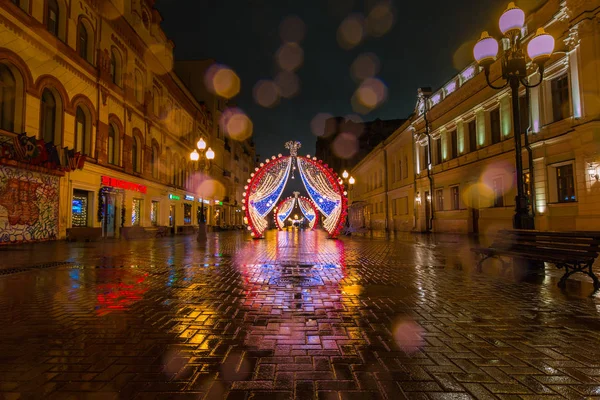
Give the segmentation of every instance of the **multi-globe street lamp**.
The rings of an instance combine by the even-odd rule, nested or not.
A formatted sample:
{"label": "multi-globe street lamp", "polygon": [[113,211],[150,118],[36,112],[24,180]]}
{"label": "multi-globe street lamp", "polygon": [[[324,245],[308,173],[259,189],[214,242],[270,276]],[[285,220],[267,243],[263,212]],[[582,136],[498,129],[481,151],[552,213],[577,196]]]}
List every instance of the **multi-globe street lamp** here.
{"label": "multi-globe street lamp", "polygon": [[[202,138],[200,138],[196,145],[197,149],[194,149],[190,154],[190,160],[196,163],[200,168],[196,169],[201,170],[207,172],[210,170],[211,162],[215,157],[215,153],[209,146],[207,150],[207,145],[206,141]],[[204,200],[202,196],[200,200],[201,205],[200,210],[200,219],[199,223],[204,224],[205,220],[204,209]],[[199,228],[199,236],[201,230],[203,230]]]}
{"label": "multi-globe street lamp", "polygon": [[[342,182],[346,183],[347,181],[349,191],[347,192],[348,194],[352,193],[353,185],[354,185],[356,181],[354,177],[350,176],[346,169],[341,174],[342,178]],[[346,220],[346,227],[349,228],[350,224],[350,217],[349,213],[347,213]]]}
{"label": "multi-globe street lamp", "polygon": [[[545,32],[543,28],[539,28],[536,33],[528,42],[527,47],[528,61],[522,46],[522,42],[526,39],[522,32],[525,21],[525,13],[511,2],[499,19],[499,28],[504,36],[502,39],[503,49],[500,55],[502,72],[501,76],[506,82],[500,86],[495,86],[490,80],[490,67],[497,60],[499,51],[499,42],[484,31],[473,49],[474,57],[477,62],[484,70],[487,84],[494,89],[500,90],[509,86],[511,90],[516,164],[517,195],[515,201],[515,214],[513,220],[513,228],[518,229],[534,229],[534,220],[529,211],[528,200],[524,192],[521,144],[521,125],[519,107],[519,89],[521,84],[529,89],[541,84],[544,72],[544,65],[550,58],[554,50],[554,38]],[[539,73],[539,81],[532,85],[527,82],[528,76],[534,73],[536,65]],[[528,71],[528,64],[529,59],[531,63]]]}

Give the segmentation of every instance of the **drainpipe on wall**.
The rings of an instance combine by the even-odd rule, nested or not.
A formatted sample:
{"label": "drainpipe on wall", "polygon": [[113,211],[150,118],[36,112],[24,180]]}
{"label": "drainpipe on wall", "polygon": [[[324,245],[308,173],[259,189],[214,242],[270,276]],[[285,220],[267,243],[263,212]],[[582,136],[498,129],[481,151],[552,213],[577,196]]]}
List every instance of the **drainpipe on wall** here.
{"label": "drainpipe on wall", "polygon": [[[412,229],[415,230],[417,226],[417,216],[418,204],[416,200],[417,190],[417,175],[415,166],[416,154],[416,145],[415,136],[416,134],[414,129],[412,133],[413,137],[411,139],[412,144],[411,149],[412,147],[413,159],[412,157],[413,163],[413,190],[414,194],[413,199],[413,225]],[[415,128],[411,126],[411,128]]]}
{"label": "drainpipe on wall", "polygon": [[388,191],[388,177],[387,150],[385,146],[385,144],[383,148],[384,162],[384,183],[385,205],[385,231],[387,236],[389,233],[389,211],[388,198],[389,200]]}
{"label": "drainpipe on wall", "polygon": [[[527,151],[528,155],[529,177],[530,200],[531,206],[532,215],[534,218],[536,213],[535,210],[536,209],[535,196],[534,163],[532,151],[529,140],[529,134],[532,128],[531,125],[531,118],[529,114],[530,106],[530,102],[529,98],[530,94],[530,90],[526,86],[525,91],[526,106],[528,111],[528,121],[529,123],[527,128],[525,131],[525,147]],[[516,117],[520,118],[520,115]]]}
{"label": "drainpipe on wall", "polygon": [[[434,187],[433,178],[431,174],[431,159],[432,161],[431,152],[431,137],[429,127],[429,122],[427,118],[428,105],[429,93],[423,93],[424,107],[424,113],[423,111],[425,126],[425,132],[427,136],[428,140],[427,163],[427,175],[429,182],[430,189],[429,194],[430,198],[429,205],[431,211],[429,221],[427,221],[427,231],[429,232],[433,229],[434,209],[434,193],[433,191]],[[427,197],[425,200],[426,204],[425,206],[427,207]]]}

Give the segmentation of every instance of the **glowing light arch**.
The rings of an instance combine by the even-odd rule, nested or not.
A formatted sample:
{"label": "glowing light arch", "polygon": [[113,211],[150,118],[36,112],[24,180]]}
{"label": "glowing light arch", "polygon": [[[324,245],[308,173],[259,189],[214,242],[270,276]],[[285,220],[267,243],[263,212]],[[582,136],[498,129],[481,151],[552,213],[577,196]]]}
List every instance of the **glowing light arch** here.
{"label": "glowing light arch", "polygon": [[279,230],[282,230],[285,226],[285,222],[290,215],[296,204],[298,204],[301,211],[304,216],[309,222],[309,227],[312,231],[318,222],[319,214],[318,209],[312,200],[304,196],[299,196],[299,192],[294,192],[294,197],[291,196],[281,201],[275,209],[274,216],[275,223]]}
{"label": "glowing light arch", "polygon": [[298,142],[287,142],[286,146],[290,151],[290,156],[284,156],[280,154],[267,159],[257,167],[249,180],[243,195],[244,210],[248,227],[253,237],[258,238],[262,237],[268,226],[266,217],[275,207],[284,190],[291,171],[292,179],[297,169],[310,199],[318,211],[323,214],[322,226],[329,234],[331,238],[337,237],[343,228],[347,210],[347,198],[342,181],[333,170],[315,157],[297,155],[297,151],[302,145]]}

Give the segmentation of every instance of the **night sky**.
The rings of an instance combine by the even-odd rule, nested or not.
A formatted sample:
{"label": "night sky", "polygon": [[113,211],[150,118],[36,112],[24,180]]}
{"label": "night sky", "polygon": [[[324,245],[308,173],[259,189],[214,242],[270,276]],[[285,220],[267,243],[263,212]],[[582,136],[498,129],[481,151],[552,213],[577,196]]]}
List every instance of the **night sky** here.
{"label": "night sky", "polygon": [[[313,154],[316,138],[311,129],[311,121],[319,112],[342,116],[356,114],[350,101],[360,82],[352,77],[350,66],[359,55],[372,52],[380,60],[380,70],[375,76],[387,86],[386,100],[367,114],[358,114],[363,120],[407,118],[414,109],[417,88],[423,86],[439,87],[472,61],[472,46],[484,28],[497,34],[497,20],[507,4],[508,0],[425,0],[392,2],[393,24],[385,33],[385,23],[368,25],[362,42],[351,48],[345,48],[340,44],[338,30],[345,18],[352,14],[352,20],[368,19],[374,6],[387,1],[353,0],[158,0],[155,5],[164,18],[162,26],[168,38],[175,42],[175,59],[213,59],[232,68],[241,78],[241,91],[233,100],[252,119],[257,152],[264,158],[277,153],[286,153],[283,145],[286,140],[300,140],[303,145],[300,154]],[[274,107],[266,108],[256,103],[253,93],[254,86],[260,79],[274,79],[280,69],[275,56],[283,42],[279,25],[289,16],[298,16],[305,24],[304,37],[298,44],[303,50],[303,63],[295,72],[300,82],[298,94],[289,99],[283,99]],[[527,4],[516,2],[526,11],[537,1],[529,0]],[[379,21],[389,21],[389,13]],[[299,30],[289,29],[293,34]]]}

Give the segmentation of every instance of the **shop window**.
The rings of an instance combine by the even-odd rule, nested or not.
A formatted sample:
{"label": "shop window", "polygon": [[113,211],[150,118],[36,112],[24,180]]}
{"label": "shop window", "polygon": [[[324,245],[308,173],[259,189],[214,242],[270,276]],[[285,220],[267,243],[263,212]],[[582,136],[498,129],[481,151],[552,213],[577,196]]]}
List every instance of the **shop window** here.
{"label": "shop window", "polygon": [[436,203],[437,211],[442,211],[444,210],[444,206],[443,189],[437,189],[436,192]]}
{"label": "shop window", "polygon": [[451,200],[452,210],[459,210],[459,187],[457,186],[453,186],[449,189],[451,189]]}
{"label": "shop window", "polygon": [[556,177],[558,194],[557,198],[558,202],[572,202],[576,201],[575,188],[574,181],[573,168],[573,164],[568,164],[556,168]]}
{"label": "shop window", "polygon": [[141,218],[142,200],[140,199],[133,199],[132,204],[132,226],[140,226],[141,222]]}
{"label": "shop window", "polygon": [[7,65],[3,64],[0,64],[0,129],[13,132],[15,127],[15,117],[17,90],[17,82],[13,74]]}
{"label": "shop window", "polygon": [[501,129],[500,110],[498,107],[490,112],[491,132],[491,140],[493,145],[501,141]]}
{"label": "shop window", "polygon": [[89,197],[87,191],[77,190],[73,190],[72,207],[72,216],[71,227],[87,227],[88,223],[88,201]]}
{"label": "shop window", "polygon": [[157,226],[158,224],[159,205],[159,201],[152,201],[151,203],[150,218],[152,227],[153,226]]}
{"label": "shop window", "polygon": [[523,183],[524,193],[527,197],[528,204],[532,203],[531,202],[531,177],[529,172],[527,172],[523,174]]}
{"label": "shop window", "polygon": [[186,225],[190,225],[192,222],[192,206],[193,205],[184,203],[184,224]]}
{"label": "shop window", "polygon": [[504,206],[503,195],[503,182],[501,177],[493,179],[493,187],[494,203],[494,207],[502,207]]}
{"label": "shop window", "polygon": [[565,74],[560,77],[553,79],[551,83],[552,109],[554,122],[562,120],[570,116],[569,84],[567,74]]}

